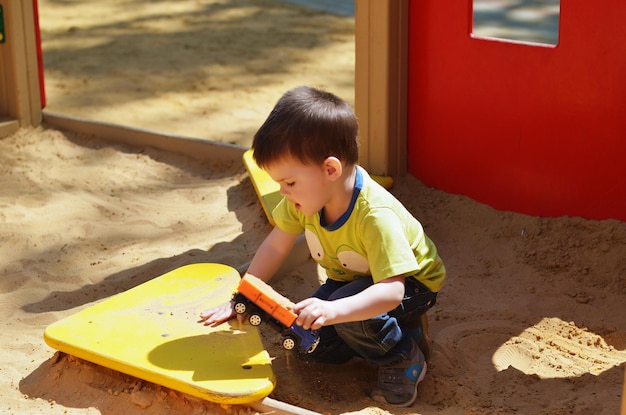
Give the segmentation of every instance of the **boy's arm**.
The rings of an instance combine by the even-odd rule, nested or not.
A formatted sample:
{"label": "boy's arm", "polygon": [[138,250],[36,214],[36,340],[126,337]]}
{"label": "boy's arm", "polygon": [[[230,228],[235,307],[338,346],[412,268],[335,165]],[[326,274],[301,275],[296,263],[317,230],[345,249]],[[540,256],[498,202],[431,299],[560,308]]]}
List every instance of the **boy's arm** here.
{"label": "boy's arm", "polygon": [[298,237],[298,234],[292,234],[284,231],[277,227],[276,226],[264,240],[256,252],[246,273],[254,276],[267,283],[279,269],[291,251]]}
{"label": "boy's arm", "polygon": [[348,322],[363,321],[389,311],[398,306],[404,297],[404,276],[394,276],[386,279],[370,286],[364,290],[352,296],[341,298],[331,301],[327,301],[311,297],[296,304],[294,311],[298,314],[297,323],[307,329],[318,329],[323,326],[331,325]]}

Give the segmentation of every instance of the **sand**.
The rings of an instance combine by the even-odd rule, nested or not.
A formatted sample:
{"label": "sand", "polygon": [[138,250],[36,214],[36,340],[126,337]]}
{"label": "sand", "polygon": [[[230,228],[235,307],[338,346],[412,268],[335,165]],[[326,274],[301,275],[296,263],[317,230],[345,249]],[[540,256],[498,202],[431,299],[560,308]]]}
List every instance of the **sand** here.
{"label": "sand", "polygon": [[330,89],[351,103],[354,99],[354,18],[336,16],[270,0],[177,0],[173,2],[152,2],[144,0],[114,0],[95,4],[89,1],[58,2],[50,0],[40,0],[42,35],[49,111],[194,137],[245,145],[265,118],[282,92],[297,85],[306,84]]}
{"label": "sand", "polygon": [[[1,244],[0,315],[2,319],[0,366],[0,414],[244,414],[256,412],[246,407],[222,407],[55,352],[43,342],[42,333],[47,325],[177,267],[194,262],[218,262],[237,267],[247,262],[270,229],[242,163],[202,162],[150,148],[135,148],[112,144],[96,137],[42,127],[24,129],[0,141],[0,232]],[[304,364],[279,347],[277,333],[263,327],[263,340],[272,358],[278,384],[271,398],[323,413],[400,414],[613,414],[619,413],[626,355],[626,222],[565,217],[543,218],[498,211],[470,199],[431,188],[410,176],[396,178],[392,192],[421,220],[447,265],[449,276],[435,308],[429,313],[434,352],[415,406],[401,410],[376,403],[367,397],[376,379],[376,369],[357,359],[344,366]],[[131,26],[121,22],[123,5],[129,17],[140,9],[119,0],[96,6],[93,2],[62,3],[40,0],[42,27],[50,65],[48,76],[49,110],[118,123],[244,145],[284,89],[303,83],[326,86],[350,99],[354,88],[349,74],[328,70],[328,60],[341,62],[350,46],[350,19],[264,1],[260,10],[250,2],[175,2],[167,7],[180,13],[161,13],[159,24],[137,17]],[[296,27],[308,36],[284,35],[258,59],[239,74],[216,78],[213,90],[208,84],[214,72],[193,61],[169,59],[180,66],[162,69],[163,77],[130,78],[110,66],[105,70],[93,59],[80,60],[91,49],[101,53],[111,32],[120,31],[113,49],[127,45],[126,35],[151,44],[155,56],[166,53],[168,35],[152,37],[133,32],[135,24],[154,31],[179,28],[182,14],[203,38],[202,44],[214,44],[200,22],[218,16],[244,55],[245,38],[248,27],[261,27],[263,19],[303,18]],[[274,288],[294,301],[305,298],[318,283],[318,269],[310,259],[273,281]],[[279,72],[264,65],[276,58],[269,51],[283,50],[290,58],[277,63]],[[148,93],[152,87],[128,88],[143,82],[164,83],[163,94]],[[72,62],[82,75],[71,73],[61,62]],[[193,83],[195,70],[204,73],[204,84]],[[232,36],[246,15],[247,29]],[[279,31],[283,19],[262,29]],[[207,16],[184,9],[202,6]],[[229,46],[210,52],[214,59]],[[326,42],[310,40],[314,33]],[[128,68],[141,72],[137,62]],[[148,10],[165,4],[152,2]],[[157,65],[150,60],[143,69]]]}

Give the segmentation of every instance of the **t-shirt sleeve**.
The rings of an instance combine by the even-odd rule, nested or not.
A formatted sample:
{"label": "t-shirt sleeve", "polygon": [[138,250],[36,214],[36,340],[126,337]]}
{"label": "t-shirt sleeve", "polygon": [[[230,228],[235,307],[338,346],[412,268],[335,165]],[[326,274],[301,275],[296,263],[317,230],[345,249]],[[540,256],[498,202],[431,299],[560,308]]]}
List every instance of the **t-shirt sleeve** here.
{"label": "t-shirt sleeve", "polygon": [[412,275],[420,269],[411,245],[407,238],[405,226],[391,209],[381,208],[370,211],[366,217],[362,227],[364,248],[367,253],[370,270],[374,282],[378,282],[387,278],[399,275]]}
{"label": "t-shirt sleeve", "polygon": [[286,232],[293,234],[299,234],[304,232],[304,227],[301,218],[301,214],[296,210],[294,205],[285,198],[283,198],[273,210],[272,215],[277,227]]}

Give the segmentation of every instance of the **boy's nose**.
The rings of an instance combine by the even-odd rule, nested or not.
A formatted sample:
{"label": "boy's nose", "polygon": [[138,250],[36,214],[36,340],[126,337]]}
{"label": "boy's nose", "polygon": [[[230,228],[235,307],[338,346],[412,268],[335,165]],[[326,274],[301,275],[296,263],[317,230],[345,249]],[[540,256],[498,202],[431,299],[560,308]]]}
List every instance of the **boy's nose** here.
{"label": "boy's nose", "polygon": [[287,196],[289,194],[288,189],[288,188],[285,184],[281,184],[280,186],[279,193],[283,196]]}

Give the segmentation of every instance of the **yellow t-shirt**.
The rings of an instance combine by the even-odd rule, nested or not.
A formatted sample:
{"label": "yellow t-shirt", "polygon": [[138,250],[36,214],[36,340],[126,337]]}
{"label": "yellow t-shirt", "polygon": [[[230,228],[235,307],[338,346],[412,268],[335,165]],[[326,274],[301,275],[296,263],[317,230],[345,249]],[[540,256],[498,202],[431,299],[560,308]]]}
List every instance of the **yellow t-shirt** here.
{"label": "yellow t-shirt", "polygon": [[307,243],[312,256],[326,271],[328,278],[340,281],[349,281],[370,274],[375,282],[399,275],[412,276],[425,285],[433,292],[439,292],[446,274],[445,267],[437,252],[435,245],[424,232],[422,225],[393,195],[369,177],[365,170],[357,166],[357,171],[353,196],[349,209],[334,223],[330,225],[324,224],[321,212],[311,216],[305,216],[284,197],[274,209],[273,217],[278,227],[286,232],[299,234],[304,232]]}

